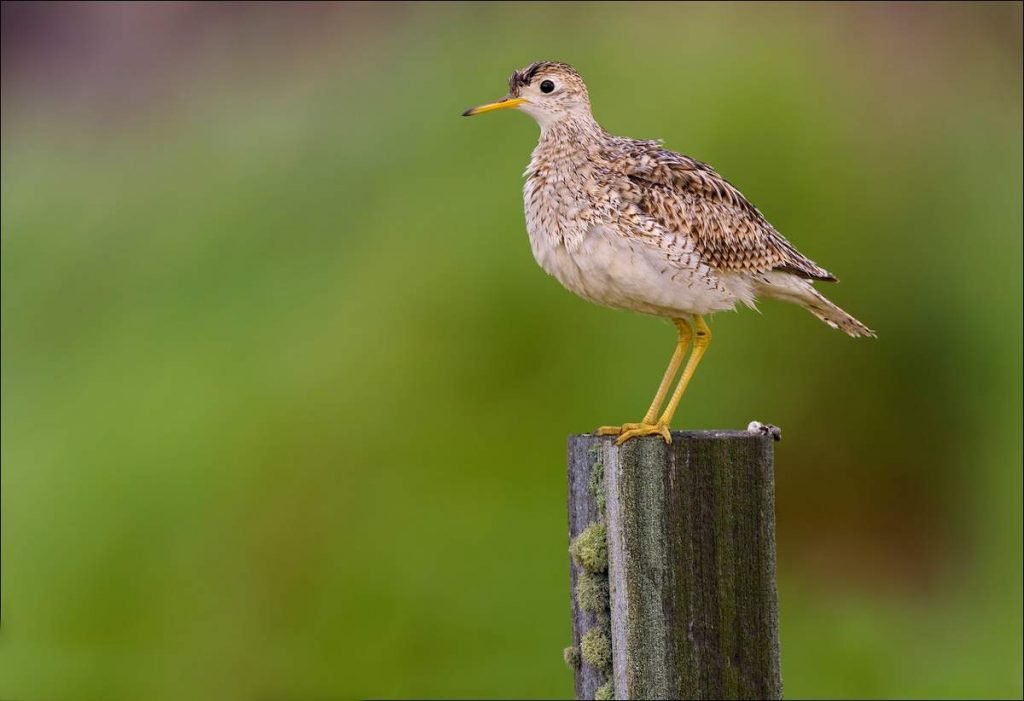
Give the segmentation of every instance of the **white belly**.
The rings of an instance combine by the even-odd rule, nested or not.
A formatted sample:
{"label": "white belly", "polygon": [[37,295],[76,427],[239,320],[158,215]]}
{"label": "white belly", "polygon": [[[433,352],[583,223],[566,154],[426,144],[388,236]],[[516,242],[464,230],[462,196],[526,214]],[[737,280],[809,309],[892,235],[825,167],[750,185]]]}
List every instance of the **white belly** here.
{"label": "white belly", "polygon": [[542,268],[573,293],[598,304],[661,316],[677,317],[694,314],[702,314],[731,309],[739,298],[701,265],[695,255],[680,261],[670,261],[663,250],[636,240],[632,240],[601,226],[593,226],[575,240],[559,240],[540,232],[531,232],[531,245],[536,259]]}

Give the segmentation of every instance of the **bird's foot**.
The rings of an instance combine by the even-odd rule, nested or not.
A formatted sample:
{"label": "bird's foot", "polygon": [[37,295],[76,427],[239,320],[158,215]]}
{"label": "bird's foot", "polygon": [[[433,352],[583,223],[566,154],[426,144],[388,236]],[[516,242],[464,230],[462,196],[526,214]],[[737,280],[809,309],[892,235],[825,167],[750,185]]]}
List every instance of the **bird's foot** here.
{"label": "bird's foot", "polygon": [[642,423],[626,423],[620,426],[601,426],[595,431],[595,435],[599,435],[603,436],[610,435],[618,436],[625,431],[637,428],[643,425]]}
{"label": "bird's foot", "polygon": [[644,436],[659,435],[665,440],[666,444],[671,444],[672,441],[668,424],[658,423],[626,423],[621,426],[603,426],[597,429],[596,435],[614,435],[619,437],[615,440],[615,445],[621,445],[629,439]]}

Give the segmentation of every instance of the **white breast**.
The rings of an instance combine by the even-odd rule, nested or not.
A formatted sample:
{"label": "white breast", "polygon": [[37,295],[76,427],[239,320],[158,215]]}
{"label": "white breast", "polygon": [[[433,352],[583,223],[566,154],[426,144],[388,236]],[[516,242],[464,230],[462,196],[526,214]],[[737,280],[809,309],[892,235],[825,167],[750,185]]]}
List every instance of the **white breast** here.
{"label": "white breast", "polygon": [[[598,304],[662,316],[680,317],[732,308],[737,300],[692,251],[692,245],[667,232],[659,232],[652,222],[645,222],[643,237],[625,228],[617,199],[609,194],[609,188],[595,180],[593,171],[585,167],[554,169],[539,163],[536,150],[523,187],[526,223],[533,255],[540,266],[573,293]],[[670,252],[663,244],[671,241],[675,250]]]}

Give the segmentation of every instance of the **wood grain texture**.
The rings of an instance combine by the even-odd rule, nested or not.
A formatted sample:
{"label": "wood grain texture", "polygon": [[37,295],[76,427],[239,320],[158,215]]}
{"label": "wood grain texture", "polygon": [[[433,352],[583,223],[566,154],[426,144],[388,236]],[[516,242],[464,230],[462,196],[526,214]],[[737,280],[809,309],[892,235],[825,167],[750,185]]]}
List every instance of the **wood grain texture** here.
{"label": "wood grain texture", "polygon": [[[570,544],[589,526],[603,519],[597,496],[590,487],[592,471],[602,458],[600,440],[580,440],[589,437],[574,436],[569,439],[569,484],[568,488],[569,540]],[[601,624],[595,614],[582,610],[576,594],[579,579],[587,573],[570,557],[570,583],[572,595],[573,646],[579,651],[583,634]],[[579,658],[574,666],[576,699],[593,699],[597,690],[605,681],[602,672]]]}
{"label": "wood grain texture", "polygon": [[[572,436],[569,447],[569,489],[570,539],[602,515],[588,482],[595,462],[602,466],[609,554],[610,618],[615,698],[774,699],[782,697],[778,636],[778,613],[775,577],[773,442],[770,436],[740,431],[674,432],[671,446],[656,437],[630,440],[619,449],[611,437]],[[583,663],[577,666],[576,698],[591,698],[603,679]],[[594,623],[573,601],[574,643]],[[573,583],[580,573],[573,564]]]}

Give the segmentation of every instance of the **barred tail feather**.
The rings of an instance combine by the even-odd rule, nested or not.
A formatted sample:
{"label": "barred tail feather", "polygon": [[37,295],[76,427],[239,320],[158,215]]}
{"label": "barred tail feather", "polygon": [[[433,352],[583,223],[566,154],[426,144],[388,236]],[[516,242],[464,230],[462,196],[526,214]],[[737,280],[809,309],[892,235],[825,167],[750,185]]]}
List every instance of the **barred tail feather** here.
{"label": "barred tail feather", "polygon": [[796,303],[806,309],[816,317],[834,329],[841,330],[853,337],[876,337],[875,332],[829,300],[814,288],[810,281],[784,273],[772,273],[757,285],[758,295]]}
{"label": "barred tail feather", "polygon": [[843,331],[853,337],[876,337],[875,332],[812,288],[813,295],[811,300],[802,302],[802,306],[819,319],[833,328]]}

